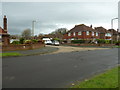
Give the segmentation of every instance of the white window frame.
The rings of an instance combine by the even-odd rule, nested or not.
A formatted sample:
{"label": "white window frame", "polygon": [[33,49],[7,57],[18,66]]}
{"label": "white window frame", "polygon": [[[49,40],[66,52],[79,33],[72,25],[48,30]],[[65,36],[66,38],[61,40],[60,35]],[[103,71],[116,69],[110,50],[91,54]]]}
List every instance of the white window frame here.
{"label": "white window frame", "polygon": [[71,33],[68,33],[68,36],[71,36]]}
{"label": "white window frame", "polygon": [[111,33],[106,33],[105,36],[107,36],[111,37],[112,36]]}
{"label": "white window frame", "polygon": [[82,35],[82,34],[81,30],[79,33],[78,31],[78,35]]}
{"label": "white window frame", "polygon": [[90,35],[90,32],[88,31],[86,31],[86,35]]}
{"label": "white window frame", "polygon": [[94,36],[95,35],[93,31],[92,32],[92,36]]}
{"label": "white window frame", "polygon": [[98,36],[98,32],[96,32],[96,36]]}
{"label": "white window frame", "polygon": [[74,31],[73,35],[76,36],[76,33]]}

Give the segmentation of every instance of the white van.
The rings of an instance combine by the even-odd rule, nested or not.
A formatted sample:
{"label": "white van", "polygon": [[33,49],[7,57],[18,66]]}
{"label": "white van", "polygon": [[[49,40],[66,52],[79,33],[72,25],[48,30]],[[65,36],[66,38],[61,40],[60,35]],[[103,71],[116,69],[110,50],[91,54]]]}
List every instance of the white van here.
{"label": "white van", "polygon": [[44,38],[42,39],[46,45],[52,45],[52,42],[50,38]]}

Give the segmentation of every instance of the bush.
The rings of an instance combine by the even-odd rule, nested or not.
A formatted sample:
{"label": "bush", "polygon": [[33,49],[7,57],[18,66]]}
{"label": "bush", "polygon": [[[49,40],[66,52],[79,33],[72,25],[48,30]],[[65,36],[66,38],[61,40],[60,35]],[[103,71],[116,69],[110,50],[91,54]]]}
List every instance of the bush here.
{"label": "bush", "polygon": [[31,43],[37,43],[39,41],[35,39],[30,40],[33,42]]}
{"label": "bush", "polygon": [[84,43],[85,43],[85,40],[72,40],[71,43],[77,44]]}
{"label": "bush", "polygon": [[32,41],[30,40],[25,40],[25,42],[23,43],[28,44],[32,44]]}
{"label": "bush", "polygon": [[96,39],[99,44],[111,44],[111,40],[107,40],[101,39]]}
{"label": "bush", "polygon": [[24,38],[20,38],[20,42],[19,40],[20,44],[24,44]]}
{"label": "bush", "polygon": [[13,41],[12,44],[20,44],[20,42],[18,41]]}
{"label": "bush", "polygon": [[105,44],[107,42],[103,39],[96,39],[99,44]]}
{"label": "bush", "polygon": [[53,41],[56,40],[56,41],[60,41],[62,40],[58,38],[54,38]]}

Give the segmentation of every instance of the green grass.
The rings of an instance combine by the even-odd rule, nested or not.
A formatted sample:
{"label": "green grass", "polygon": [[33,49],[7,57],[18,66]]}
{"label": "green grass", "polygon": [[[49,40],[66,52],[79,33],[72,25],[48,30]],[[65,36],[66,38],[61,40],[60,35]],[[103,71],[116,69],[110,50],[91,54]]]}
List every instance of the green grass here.
{"label": "green grass", "polygon": [[0,57],[13,56],[20,56],[22,54],[15,52],[13,53],[0,53]]}
{"label": "green grass", "polygon": [[112,46],[115,48],[120,48],[120,46]]}
{"label": "green grass", "polygon": [[[80,82],[76,85],[71,88],[114,88],[118,87],[118,67],[116,67],[112,69],[107,71],[104,73],[96,76],[88,80],[86,80],[82,82]],[[120,70],[120,67],[119,68]]]}

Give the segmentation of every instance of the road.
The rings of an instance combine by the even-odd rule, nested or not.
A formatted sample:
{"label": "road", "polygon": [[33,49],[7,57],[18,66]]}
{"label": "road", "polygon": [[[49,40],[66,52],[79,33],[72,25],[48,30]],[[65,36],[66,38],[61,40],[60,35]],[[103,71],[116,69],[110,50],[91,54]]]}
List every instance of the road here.
{"label": "road", "polygon": [[29,56],[19,57],[15,57],[3,58],[2,63],[3,61],[3,88],[60,88],[69,87],[70,85],[78,80],[80,81],[89,77],[95,74],[97,74],[117,65],[118,63],[118,49],[107,49],[103,50],[85,51],[80,51],[65,53],[51,54],[45,55]]}

